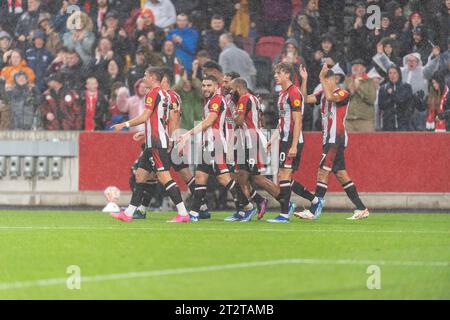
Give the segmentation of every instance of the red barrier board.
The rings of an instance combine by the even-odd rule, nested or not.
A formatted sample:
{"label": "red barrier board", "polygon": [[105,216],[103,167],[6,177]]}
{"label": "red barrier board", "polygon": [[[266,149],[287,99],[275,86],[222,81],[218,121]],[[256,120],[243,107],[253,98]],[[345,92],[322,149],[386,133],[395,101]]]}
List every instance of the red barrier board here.
{"label": "red barrier board", "polygon": [[[450,192],[450,134],[424,133],[354,133],[349,135],[349,144],[345,154],[348,171],[360,192]],[[132,140],[132,135],[123,133],[81,133],[79,144],[79,190],[103,190],[112,184],[123,190],[129,190],[130,167],[136,159],[140,151],[140,144]],[[320,133],[306,133],[300,168],[295,177],[314,192],[318,165],[322,154],[321,137]],[[343,191],[333,176],[329,182],[329,191]]]}

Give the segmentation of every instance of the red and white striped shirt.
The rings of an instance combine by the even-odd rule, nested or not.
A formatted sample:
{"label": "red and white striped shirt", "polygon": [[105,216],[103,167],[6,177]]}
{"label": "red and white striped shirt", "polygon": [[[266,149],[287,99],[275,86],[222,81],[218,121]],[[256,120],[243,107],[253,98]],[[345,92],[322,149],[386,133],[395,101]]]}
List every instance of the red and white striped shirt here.
{"label": "red and white striped shirt", "polygon": [[[280,131],[281,141],[287,142],[292,140],[293,138],[294,123],[292,120],[292,112],[301,112],[303,115],[304,107],[304,102],[303,97],[298,87],[297,88],[293,83],[289,88],[280,92],[278,101],[279,115],[279,125]],[[298,143],[304,143],[303,135],[301,131]]]}
{"label": "red and white striped shirt", "polygon": [[[262,142],[263,146],[266,147],[267,143],[266,137],[264,135],[261,130],[263,126],[263,115],[261,107],[261,103],[257,97],[249,93],[241,96],[237,104],[237,115],[244,115],[243,132],[245,136],[245,145],[248,150],[254,147],[253,142],[259,141]],[[244,140],[241,135],[242,143]]]}
{"label": "red and white striped shirt", "polygon": [[225,128],[225,112],[226,104],[225,100],[223,96],[219,94],[215,94],[204,106],[203,119],[204,121],[210,113],[216,113],[218,116],[212,125],[203,134],[203,142],[204,146],[207,146],[209,151],[213,151],[215,148],[214,142],[216,139],[216,143],[222,143],[223,149],[225,151],[227,150],[227,146]]}
{"label": "red and white striped shirt", "polygon": [[145,129],[146,143],[148,148],[154,147],[155,148],[167,148],[169,139],[167,129],[167,124],[169,117],[169,108],[170,98],[168,93],[159,87],[156,87],[148,93],[145,98],[145,109],[151,111],[151,115],[145,124]]}
{"label": "red and white striped shirt", "polygon": [[345,125],[349,102],[349,92],[343,89],[339,88],[333,92],[333,95],[339,97],[339,102],[329,102],[326,98],[322,90],[314,94],[318,99],[320,96],[321,106],[322,124],[323,140],[323,144],[331,143],[344,144],[346,147],[348,143],[348,137]]}

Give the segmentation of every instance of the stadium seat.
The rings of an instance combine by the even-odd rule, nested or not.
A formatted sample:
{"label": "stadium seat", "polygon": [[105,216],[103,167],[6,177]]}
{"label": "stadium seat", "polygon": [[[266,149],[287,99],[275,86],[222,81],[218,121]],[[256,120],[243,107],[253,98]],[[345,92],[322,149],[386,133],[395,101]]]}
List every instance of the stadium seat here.
{"label": "stadium seat", "polygon": [[266,36],[260,38],[257,43],[256,46],[255,54],[259,56],[261,56],[270,57],[272,61],[280,54],[284,45],[285,41],[283,37],[273,36]]}
{"label": "stadium seat", "polygon": [[257,71],[256,80],[256,87],[255,92],[260,95],[265,95],[270,94],[271,90],[271,84],[273,76],[272,75],[272,62],[271,58],[264,56],[254,56],[252,59],[254,63],[255,67]]}

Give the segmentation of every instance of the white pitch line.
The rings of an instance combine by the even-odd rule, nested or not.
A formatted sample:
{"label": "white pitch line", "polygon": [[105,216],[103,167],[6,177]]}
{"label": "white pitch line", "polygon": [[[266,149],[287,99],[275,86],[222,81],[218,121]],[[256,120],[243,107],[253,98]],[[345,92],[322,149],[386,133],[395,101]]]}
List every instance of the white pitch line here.
{"label": "white pitch line", "polygon": [[169,228],[147,227],[100,227],[78,226],[65,226],[61,227],[55,226],[42,226],[38,227],[34,226],[0,226],[0,231],[5,230],[74,230],[87,231],[91,230],[95,231],[102,230],[124,231],[129,230],[160,231],[175,231],[177,232],[181,230],[186,231],[212,231],[257,232],[300,232],[335,233],[396,233],[429,234],[450,234],[450,231],[422,230],[375,230],[353,229],[295,229],[255,228],[192,228],[188,227],[183,229],[179,228]]}
{"label": "white pitch line", "polygon": [[[297,264],[316,265],[374,265],[383,266],[406,267],[450,267],[450,262],[440,261],[378,261],[341,259],[337,260],[321,259],[286,259],[282,260],[276,260],[248,262],[233,264],[194,267],[188,268],[170,269],[151,271],[135,272],[114,274],[87,276],[81,276],[81,283],[98,282],[155,277],[186,274],[209,272],[269,266]],[[63,285],[67,283],[67,278],[54,278],[50,279],[44,279],[32,281],[15,282],[7,283],[0,283],[0,290],[6,290],[36,287],[43,287],[57,285]]]}

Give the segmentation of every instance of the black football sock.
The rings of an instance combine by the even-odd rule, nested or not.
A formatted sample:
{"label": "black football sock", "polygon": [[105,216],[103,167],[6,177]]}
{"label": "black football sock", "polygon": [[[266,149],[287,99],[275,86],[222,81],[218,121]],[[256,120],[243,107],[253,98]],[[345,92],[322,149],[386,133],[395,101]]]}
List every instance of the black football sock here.
{"label": "black football sock", "polygon": [[318,181],[316,187],[315,196],[322,198],[324,198],[325,195],[327,191],[328,185],[325,183]]}
{"label": "black football sock", "polygon": [[182,199],[180,191],[175,181],[172,180],[167,183],[166,183],[164,187],[169,197],[176,206],[182,202]]}
{"label": "black football sock", "polygon": [[130,203],[132,206],[136,207],[140,206],[142,199],[142,197],[144,192],[145,184],[143,183],[137,183],[135,187],[135,191],[132,193],[132,197]]}
{"label": "black football sock", "polygon": [[194,195],[195,191],[195,176],[193,176],[187,183],[187,185],[189,188],[191,195]]}
{"label": "black football sock", "polygon": [[200,212],[200,208],[202,205],[206,195],[206,191],[207,187],[206,185],[202,185],[196,184],[195,187],[194,196],[194,200],[192,205],[191,210],[192,211],[198,214]]}
{"label": "black football sock", "polygon": [[146,207],[148,208],[150,204],[151,200],[155,193],[158,182],[157,180],[151,180],[144,184],[144,192],[142,198],[142,206]]}
{"label": "black football sock", "polygon": [[292,191],[298,195],[312,202],[316,196],[313,194],[309,191],[301,184],[295,181],[293,181],[292,186]]}
{"label": "black football sock", "polygon": [[229,183],[226,187],[230,192],[232,195],[236,205],[236,209],[239,210],[248,206],[249,205],[249,201],[248,200],[242,191],[242,190],[239,185],[236,181],[233,180],[229,182]]}
{"label": "black football sock", "polygon": [[289,212],[289,205],[291,194],[291,182],[288,180],[282,180],[284,181],[280,181],[280,193],[278,197],[278,199],[281,205],[281,213],[287,215]]}
{"label": "black football sock", "polygon": [[254,201],[257,205],[260,205],[264,200],[264,199],[260,194],[255,191],[257,190],[252,190],[251,195],[249,199],[250,201]]}
{"label": "black football sock", "polygon": [[347,195],[354,205],[356,206],[357,210],[364,210],[367,208],[366,207],[361,200],[357,191],[356,187],[352,181],[350,181],[342,185]]}

